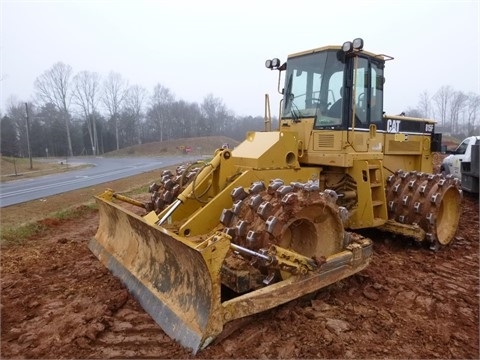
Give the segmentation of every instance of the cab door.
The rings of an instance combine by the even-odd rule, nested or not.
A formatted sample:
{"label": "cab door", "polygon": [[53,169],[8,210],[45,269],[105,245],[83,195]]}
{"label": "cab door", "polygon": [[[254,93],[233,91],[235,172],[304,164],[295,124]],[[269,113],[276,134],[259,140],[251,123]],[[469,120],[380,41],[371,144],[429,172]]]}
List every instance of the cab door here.
{"label": "cab door", "polygon": [[351,89],[351,106],[349,133],[349,139],[356,151],[365,152],[382,152],[383,148],[383,133],[376,131],[382,129],[383,101],[383,63],[370,58],[357,56],[353,59],[354,63],[353,70],[353,85]]}

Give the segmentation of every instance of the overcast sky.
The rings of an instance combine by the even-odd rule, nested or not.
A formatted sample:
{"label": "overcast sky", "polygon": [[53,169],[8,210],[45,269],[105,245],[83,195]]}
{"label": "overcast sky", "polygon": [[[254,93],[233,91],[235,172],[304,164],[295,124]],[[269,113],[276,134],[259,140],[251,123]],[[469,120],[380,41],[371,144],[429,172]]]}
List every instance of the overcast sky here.
{"label": "overcast sky", "polygon": [[385,111],[395,114],[418,104],[420,94],[426,90],[432,95],[443,85],[451,85],[455,90],[480,93],[480,0],[348,1],[292,0],[220,1],[198,0],[140,1],[88,1],[1,0],[1,49],[1,92],[0,113],[4,114],[12,98],[22,102],[33,100],[35,79],[59,60],[73,67],[74,73],[86,70],[105,76],[111,71],[119,72],[129,83],[144,86],[150,93],[158,82],[171,90],[179,100],[201,103],[208,93],[222,99],[225,105],[237,115],[264,115],[264,94],[269,93],[272,99],[272,115],[278,115],[277,73],[266,69],[264,63],[266,59],[278,57],[284,62],[288,54],[327,45],[339,45],[360,36],[364,39],[366,51],[394,56],[395,60],[387,62],[385,73]]}

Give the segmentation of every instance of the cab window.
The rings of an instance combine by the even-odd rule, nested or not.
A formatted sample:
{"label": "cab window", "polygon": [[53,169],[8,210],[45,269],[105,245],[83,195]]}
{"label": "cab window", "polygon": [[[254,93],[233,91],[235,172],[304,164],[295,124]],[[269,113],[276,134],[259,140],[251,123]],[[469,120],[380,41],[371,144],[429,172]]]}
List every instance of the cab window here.
{"label": "cab window", "polygon": [[366,58],[359,57],[356,70],[354,74],[355,82],[352,97],[352,105],[355,109],[355,127],[368,128],[370,123],[374,123],[380,128],[382,123],[383,113],[383,69],[379,67],[376,63]]}
{"label": "cab window", "polygon": [[455,154],[465,154],[466,151],[468,147],[468,140],[464,140],[457,148],[455,151]]}
{"label": "cab window", "polygon": [[[344,63],[342,59],[337,56],[338,50],[327,51],[304,55],[288,59],[285,89],[283,103],[282,118],[291,118],[296,121],[302,118],[314,118],[314,128],[340,128],[342,125],[342,118],[343,106],[341,102],[342,94],[344,67]],[[338,112],[330,111],[331,107],[339,101],[338,108]]]}
{"label": "cab window", "polygon": [[355,127],[363,127],[367,126],[367,106],[368,86],[369,82],[368,75],[368,60],[364,58],[358,58],[358,66],[355,72],[355,85],[352,99],[356,117],[355,122]]}

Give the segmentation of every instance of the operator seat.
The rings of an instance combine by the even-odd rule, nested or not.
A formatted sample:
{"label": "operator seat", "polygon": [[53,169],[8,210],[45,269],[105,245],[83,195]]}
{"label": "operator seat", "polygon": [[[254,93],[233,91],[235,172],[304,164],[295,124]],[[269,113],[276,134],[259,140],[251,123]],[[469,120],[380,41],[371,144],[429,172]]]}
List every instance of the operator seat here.
{"label": "operator seat", "polygon": [[326,115],[330,117],[341,118],[341,116],[343,100],[344,99],[340,98],[329,108]]}
{"label": "operator seat", "polygon": [[340,96],[338,100],[329,108],[326,115],[330,117],[341,118],[342,113],[343,97],[342,98],[343,92],[343,87],[341,87],[340,90]]}

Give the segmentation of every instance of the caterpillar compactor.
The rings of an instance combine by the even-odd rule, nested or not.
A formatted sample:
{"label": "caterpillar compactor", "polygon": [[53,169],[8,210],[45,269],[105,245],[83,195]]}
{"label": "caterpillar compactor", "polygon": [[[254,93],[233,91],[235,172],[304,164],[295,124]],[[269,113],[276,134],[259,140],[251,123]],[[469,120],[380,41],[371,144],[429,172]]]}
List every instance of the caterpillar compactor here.
{"label": "caterpillar compactor", "polygon": [[[451,177],[432,174],[432,152],[439,148],[441,136],[434,133],[435,121],[401,116],[388,116],[383,113],[384,64],[390,57],[363,51],[363,40],[356,39],[341,46],[328,46],[290,55],[283,65],[278,59],[268,60],[265,66],[279,72],[279,89],[282,95],[278,129],[274,131],[249,132],[243,142],[233,149],[218,149],[210,162],[181,165],[176,171],[164,170],[159,182],[150,186],[151,202],[142,203],[110,190],[96,197],[99,207],[99,229],[89,246],[96,256],[120,279],[167,334],[195,353],[212,342],[229,322],[272,308],[331,284],[360,271],[368,265],[373,253],[371,240],[360,235],[360,229],[377,228],[412,238],[436,250],[448,244],[453,239],[459,219],[461,198],[458,181]],[[132,204],[142,208],[140,212],[128,210]]]}

